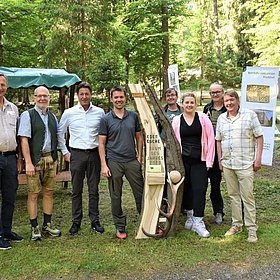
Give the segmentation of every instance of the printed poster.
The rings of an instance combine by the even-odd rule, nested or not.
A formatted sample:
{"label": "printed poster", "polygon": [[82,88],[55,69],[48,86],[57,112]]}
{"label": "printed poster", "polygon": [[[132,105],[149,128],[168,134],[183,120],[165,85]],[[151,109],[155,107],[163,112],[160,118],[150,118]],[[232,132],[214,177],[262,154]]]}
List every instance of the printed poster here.
{"label": "printed poster", "polygon": [[175,88],[177,90],[179,98],[180,98],[180,88],[179,84],[178,69],[178,64],[173,64],[168,66],[168,77],[169,87]]}
{"label": "printed poster", "polygon": [[276,118],[276,110],[278,90],[278,82],[279,68],[275,67],[247,67],[246,71],[242,74],[242,81],[240,103],[241,107],[250,109],[255,111],[262,126],[264,133],[264,145],[262,157],[262,164],[270,166],[272,165],[274,145],[274,141]]}

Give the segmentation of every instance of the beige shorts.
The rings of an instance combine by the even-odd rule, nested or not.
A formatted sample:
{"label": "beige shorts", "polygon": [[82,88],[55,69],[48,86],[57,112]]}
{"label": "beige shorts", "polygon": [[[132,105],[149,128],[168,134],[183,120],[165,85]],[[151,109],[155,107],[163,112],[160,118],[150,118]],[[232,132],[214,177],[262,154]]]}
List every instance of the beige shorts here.
{"label": "beige shorts", "polygon": [[49,190],[53,190],[56,182],[57,162],[57,161],[54,162],[51,155],[47,155],[47,156],[42,157],[35,167],[35,176],[27,176],[27,188],[28,192],[29,192],[39,193],[43,187]]}

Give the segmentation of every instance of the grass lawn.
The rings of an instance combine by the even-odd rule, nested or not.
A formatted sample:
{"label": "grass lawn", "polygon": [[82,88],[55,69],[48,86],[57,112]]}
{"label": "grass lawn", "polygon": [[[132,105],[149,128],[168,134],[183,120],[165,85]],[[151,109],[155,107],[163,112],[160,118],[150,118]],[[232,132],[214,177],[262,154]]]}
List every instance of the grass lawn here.
{"label": "grass lawn", "polygon": [[[14,221],[14,230],[26,239],[20,243],[13,243],[13,249],[0,252],[0,279],[148,279],[153,279],[155,275],[163,275],[173,273],[177,274],[201,270],[201,277],[195,279],[208,279],[218,266],[225,267],[231,271],[246,270],[262,267],[277,263],[280,258],[280,216],[280,175],[279,171],[280,159],[280,142],[276,142],[273,167],[265,167],[256,174],[255,185],[255,191],[257,207],[258,231],[259,241],[255,244],[250,244],[246,241],[247,237],[246,229],[239,235],[229,238],[224,238],[224,234],[230,225],[230,208],[229,201],[224,184],[222,188],[225,204],[225,223],[220,226],[214,225],[210,201],[208,196],[205,220],[212,237],[207,239],[201,238],[192,232],[183,229],[185,218],[182,214],[179,220],[178,232],[175,237],[164,239],[156,239],[135,240],[134,236],[137,225],[137,216],[134,203],[129,186],[124,184],[123,204],[128,223],[127,229],[129,235],[127,240],[117,240],[114,235],[114,228],[111,216],[109,195],[106,181],[102,180],[100,188],[100,207],[101,221],[105,228],[105,233],[101,235],[92,232],[87,214],[87,192],[85,187],[84,196],[84,217],[81,231],[77,236],[71,237],[67,233],[71,225],[71,188],[63,189],[61,184],[56,184],[53,220],[56,226],[62,230],[63,234],[60,238],[53,238],[44,239],[40,242],[29,241],[30,229],[26,207],[26,193],[25,186],[20,186],[18,193]],[[40,209],[39,222],[42,217]]]}

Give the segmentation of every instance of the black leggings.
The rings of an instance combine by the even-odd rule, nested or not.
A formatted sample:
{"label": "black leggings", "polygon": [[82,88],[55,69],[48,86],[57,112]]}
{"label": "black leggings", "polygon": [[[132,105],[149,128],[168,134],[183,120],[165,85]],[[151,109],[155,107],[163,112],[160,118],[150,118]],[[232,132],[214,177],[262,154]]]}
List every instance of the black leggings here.
{"label": "black leggings", "polygon": [[194,213],[194,216],[199,217],[203,217],[204,215],[206,196],[208,179],[207,174],[206,162],[199,160],[190,158],[186,156],[182,155],[185,171],[184,192],[182,205],[184,209],[189,210],[193,209]]}

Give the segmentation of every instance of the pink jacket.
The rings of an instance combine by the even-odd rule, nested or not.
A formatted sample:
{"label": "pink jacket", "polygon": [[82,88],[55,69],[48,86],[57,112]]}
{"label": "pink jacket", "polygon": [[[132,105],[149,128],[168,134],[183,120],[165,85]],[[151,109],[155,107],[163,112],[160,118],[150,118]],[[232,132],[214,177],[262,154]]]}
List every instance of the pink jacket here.
{"label": "pink jacket", "polygon": [[[198,112],[199,119],[202,127],[201,145],[202,149],[201,154],[201,159],[202,161],[206,161],[206,165],[209,169],[210,168],[214,165],[213,164],[215,153],[215,139],[214,132],[212,124],[207,115],[201,112]],[[176,137],[180,145],[182,150],[180,131],[181,118],[182,114],[181,114],[173,118],[172,125],[173,129]]]}

